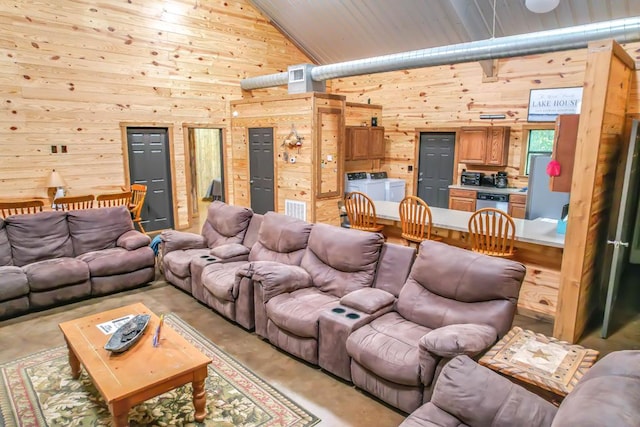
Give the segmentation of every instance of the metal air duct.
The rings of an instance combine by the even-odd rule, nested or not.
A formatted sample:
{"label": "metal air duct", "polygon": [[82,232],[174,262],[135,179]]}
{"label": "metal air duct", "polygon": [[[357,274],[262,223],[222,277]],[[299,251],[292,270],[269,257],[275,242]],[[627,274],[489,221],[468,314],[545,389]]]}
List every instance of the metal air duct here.
{"label": "metal air duct", "polygon": [[[408,69],[519,56],[573,49],[585,48],[590,41],[612,39],[622,43],[640,40],[640,16],[616,20],[546,31],[504,37],[412,51],[313,67],[311,71],[311,78],[315,81],[324,81],[329,79]],[[244,79],[240,82],[242,89],[249,90],[283,85],[288,83],[287,72],[273,74]]]}

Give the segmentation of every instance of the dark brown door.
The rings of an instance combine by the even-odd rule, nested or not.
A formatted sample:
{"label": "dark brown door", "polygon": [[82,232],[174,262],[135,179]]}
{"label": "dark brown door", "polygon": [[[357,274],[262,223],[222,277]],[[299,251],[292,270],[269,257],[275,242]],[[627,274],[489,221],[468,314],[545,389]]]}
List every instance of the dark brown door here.
{"label": "dark brown door", "polygon": [[420,134],[418,185],[418,196],[422,199],[429,205],[433,207],[448,208],[449,204],[449,187],[452,183],[454,160],[455,133],[429,133],[425,132]]}
{"label": "dark brown door", "polygon": [[143,227],[148,232],[165,229],[170,229],[174,227],[173,209],[171,186],[170,161],[168,143],[168,130],[164,128],[127,128],[127,137],[129,160],[130,183],[143,184],[147,186],[147,191],[144,204],[141,213]]}
{"label": "dark brown door", "polygon": [[274,175],[273,152],[273,128],[249,128],[250,158],[250,184],[251,206],[252,210],[256,213],[263,214],[274,209]]}

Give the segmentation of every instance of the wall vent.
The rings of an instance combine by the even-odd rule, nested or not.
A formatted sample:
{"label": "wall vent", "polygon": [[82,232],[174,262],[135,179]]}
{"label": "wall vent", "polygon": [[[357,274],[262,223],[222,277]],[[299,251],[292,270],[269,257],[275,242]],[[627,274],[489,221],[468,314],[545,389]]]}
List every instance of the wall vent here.
{"label": "wall vent", "polygon": [[290,200],[285,199],[285,214],[292,217],[306,221],[306,204],[305,202]]}

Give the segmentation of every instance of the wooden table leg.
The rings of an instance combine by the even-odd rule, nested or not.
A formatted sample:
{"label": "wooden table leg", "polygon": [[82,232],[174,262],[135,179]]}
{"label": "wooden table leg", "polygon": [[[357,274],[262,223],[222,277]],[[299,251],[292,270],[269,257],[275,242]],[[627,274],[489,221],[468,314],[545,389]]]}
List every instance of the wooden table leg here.
{"label": "wooden table leg", "polygon": [[116,402],[109,405],[109,410],[111,414],[113,419],[113,423],[114,427],[129,427],[128,417],[128,413],[130,408],[124,404],[120,402]]}
{"label": "wooden table leg", "polygon": [[81,370],[80,364],[79,360],[74,352],[68,342],[67,341],[68,353],[68,357],[71,370],[72,378],[75,379],[79,378]]}
{"label": "wooden table leg", "polygon": [[195,412],[194,418],[198,422],[202,422],[206,415],[206,402],[205,381],[207,374],[207,369],[205,366],[204,370],[195,373],[194,378],[192,382],[193,394],[193,401]]}

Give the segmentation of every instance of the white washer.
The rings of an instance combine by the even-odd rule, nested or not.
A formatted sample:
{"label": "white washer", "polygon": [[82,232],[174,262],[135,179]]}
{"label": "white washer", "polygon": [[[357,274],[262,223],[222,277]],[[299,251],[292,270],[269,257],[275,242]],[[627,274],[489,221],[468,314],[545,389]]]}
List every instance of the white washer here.
{"label": "white washer", "polygon": [[388,178],[384,180],[385,184],[385,200],[387,201],[400,202],[405,197],[406,189],[406,183],[404,180],[395,178]]}
{"label": "white washer", "polygon": [[366,177],[366,173],[350,173],[351,179],[347,176],[346,179],[345,192],[348,193],[354,191],[358,191],[364,193],[373,201],[381,201],[385,200],[385,193],[386,193],[384,180],[378,180],[365,178],[357,179],[361,177]]}

